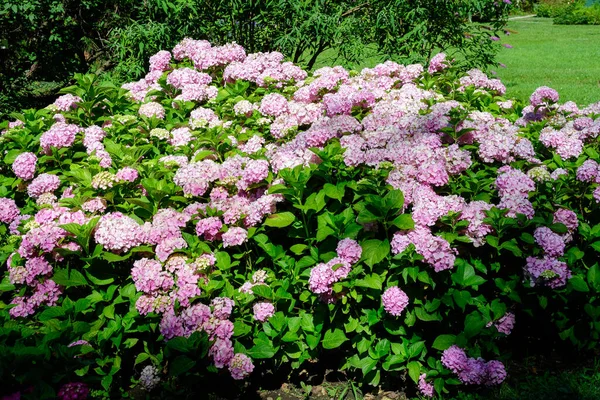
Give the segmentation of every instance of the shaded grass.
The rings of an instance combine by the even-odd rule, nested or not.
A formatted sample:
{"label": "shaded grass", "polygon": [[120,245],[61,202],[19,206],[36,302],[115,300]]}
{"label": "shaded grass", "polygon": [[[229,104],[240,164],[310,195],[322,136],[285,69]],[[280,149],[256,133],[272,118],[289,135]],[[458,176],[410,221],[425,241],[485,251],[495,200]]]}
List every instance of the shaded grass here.
{"label": "shaded grass", "polygon": [[517,33],[503,37],[502,41],[515,47],[511,49],[503,48],[497,59],[507,67],[497,69],[498,76],[507,87],[507,96],[527,100],[531,93],[539,86],[550,86],[558,91],[562,101],[574,101],[581,105],[586,105],[600,100],[600,26],[553,25],[550,18],[528,18],[508,22],[508,29]]}

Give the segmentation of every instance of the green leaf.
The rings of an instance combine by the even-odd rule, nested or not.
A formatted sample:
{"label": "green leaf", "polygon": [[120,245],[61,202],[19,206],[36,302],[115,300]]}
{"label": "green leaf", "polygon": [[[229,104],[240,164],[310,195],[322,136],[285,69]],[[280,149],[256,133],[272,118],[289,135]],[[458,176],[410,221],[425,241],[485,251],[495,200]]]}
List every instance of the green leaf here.
{"label": "green leaf", "polygon": [[40,321],[45,321],[58,317],[64,316],[65,312],[62,307],[56,306],[54,307],[50,307],[44,310],[38,317]]}
{"label": "green leaf", "polygon": [[382,241],[377,239],[371,239],[363,242],[361,246],[363,250],[362,255],[362,260],[370,267],[372,267],[386,258],[390,252],[390,245],[388,240],[386,239]]}
{"label": "green leaf", "polygon": [[167,342],[166,347],[172,349],[176,350],[183,353],[190,351],[190,348],[188,344],[188,339],[180,336],[181,337],[177,337],[173,338]]}
{"label": "green leaf", "polygon": [[587,279],[588,283],[596,292],[600,291],[600,268],[597,262],[588,270],[587,275]]}
{"label": "green leaf", "polygon": [[14,150],[9,150],[4,157],[4,163],[7,165],[12,165],[15,160],[23,151],[18,149],[12,149]]}
{"label": "green leaf", "polygon": [[397,209],[401,210],[404,206],[404,197],[402,191],[398,189],[395,189],[390,191],[384,196],[383,201],[384,207],[388,210]]}
{"label": "green leaf", "polygon": [[256,285],[251,288],[252,292],[256,295],[264,298],[271,299],[273,298],[273,293],[271,288],[265,285]]}
{"label": "green leaf", "polygon": [[415,225],[411,215],[409,214],[402,214],[398,216],[392,221],[393,225],[402,230],[409,230],[413,229]]}
{"label": "green leaf", "polygon": [[53,275],[52,280],[58,284],[67,287],[76,286],[80,286],[89,285],[82,273],[77,270],[73,269],[69,270],[65,269],[57,269]]}
{"label": "green leaf", "polygon": [[407,366],[409,375],[414,382],[417,383],[419,379],[419,377],[421,373],[421,366],[420,362],[414,361],[410,361]]}
{"label": "green leaf", "polygon": [[170,376],[178,376],[194,367],[197,362],[188,357],[184,355],[180,355],[170,364],[169,373]]}
{"label": "green leaf", "polygon": [[285,227],[290,225],[294,222],[295,218],[294,214],[290,212],[283,212],[269,215],[266,219],[264,224],[271,227],[275,227],[280,228]]}
{"label": "green leaf", "polygon": [[454,344],[456,340],[456,335],[446,334],[444,335],[439,335],[434,341],[432,345],[433,348],[438,350],[442,350],[442,351],[447,349]]}
{"label": "green leaf", "polygon": [[339,184],[335,185],[328,183],[326,183],[323,188],[324,192],[326,196],[339,201],[341,202],[343,199],[345,192],[345,185],[343,184]]}
{"label": "green leaf", "polygon": [[381,290],[382,288],[382,281],[381,277],[377,274],[373,273],[375,274],[367,275],[364,279],[360,279],[355,282],[355,286],[360,287],[364,287],[372,289]]}
{"label": "green leaf", "polygon": [[566,226],[564,224],[560,223],[555,223],[553,224],[552,224],[548,227],[554,232],[560,234],[564,234],[568,232],[568,230]]}
{"label": "green leaf", "polygon": [[336,329],[334,330],[330,330],[326,331],[323,339],[322,344],[323,348],[328,349],[332,349],[337,348],[343,344],[348,339],[345,334],[341,329]]}
{"label": "green leaf", "polygon": [[254,359],[267,359],[271,358],[276,354],[276,350],[270,342],[265,342],[261,341],[261,342],[257,344],[247,351],[248,355],[249,356]]}
{"label": "green leaf", "polygon": [[570,286],[575,290],[581,292],[589,292],[589,288],[587,284],[583,278],[579,275],[574,275],[570,280],[569,278],[568,285]]}

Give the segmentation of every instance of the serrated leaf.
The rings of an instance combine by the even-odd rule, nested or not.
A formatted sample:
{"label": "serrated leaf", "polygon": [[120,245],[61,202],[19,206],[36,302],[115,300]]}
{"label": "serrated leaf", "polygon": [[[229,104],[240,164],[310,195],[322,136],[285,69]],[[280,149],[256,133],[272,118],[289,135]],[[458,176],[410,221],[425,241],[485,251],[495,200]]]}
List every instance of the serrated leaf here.
{"label": "serrated leaf", "polygon": [[328,349],[332,349],[340,347],[343,343],[347,341],[348,339],[345,334],[341,329],[337,329],[331,330],[326,331],[323,339],[322,344],[323,348]]}
{"label": "serrated leaf", "polygon": [[188,357],[184,355],[180,355],[170,364],[169,373],[170,376],[178,376],[194,367],[197,362]]}
{"label": "serrated leaf", "polygon": [[442,350],[442,351],[447,349],[454,344],[456,340],[456,335],[446,334],[444,335],[439,335],[434,341],[432,345],[433,348],[438,350]]}
{"label": "serrated leaf", "polygon": [[377,239],[371,239],[363,242],[361,245],[363,251],[362,254],[362,260],[370,267],[372,267],[386,258],[390,252],[390,245],[388,240],[386,239],[382,241]]}
{"label": "serrated leaf", "polygon": [[264,224],[267,226],[281,228],[291,225],[295,219],[295,215],[290,212],[281,212],[283,213],[272,214],[268,216],[265,220]]}

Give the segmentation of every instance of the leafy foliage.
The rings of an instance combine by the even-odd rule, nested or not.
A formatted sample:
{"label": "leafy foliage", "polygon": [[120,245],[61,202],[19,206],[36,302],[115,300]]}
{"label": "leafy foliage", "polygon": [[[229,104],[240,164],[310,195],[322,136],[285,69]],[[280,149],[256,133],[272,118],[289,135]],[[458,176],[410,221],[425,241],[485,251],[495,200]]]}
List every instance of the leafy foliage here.
{"label": "leafy foliage", "polygon": [[[368,386],[391,381],[431,386],[438,397],[447,395],[469,379],[441,360],[443,353],[457,345],[473,359],[509,358],[550,348],[584,352],[596,349],[600,333],[600,272],[596,253],[600,250],[598,104],[581,110],[572,104],[558,105],[558,94],[547,87],[534,92],[529,106],[502,97],[503,85],[478,71],[462,72],[438,55],[426,71],[419,65],[403,66],[390,62],[362,72],[326,68],[298,83],[280,76],[236,78],[228,67],[244,65],[256,72],[257,64],[226,60],[197,72],[188,57],[174,60],[163,52],[151,63],[153,86],[119,88],[92,75],[76,75],[76,81],[54,105],[18,114],[0,138],[1,263],[8,266],[0,286],[0,375],[5,391],[29,391],[32,398],[55,398],[63,384],[85,381],[96,399],[129,396],[139,389],[167,397],[187,395],[200,383],[237,378],[268,371],[289,375],[317,362],[329,362]],[[23,176],[22,154],[36,155],[34,180]],[[390,305],[384,294],[400,288],[409,302]],[[213,94],[193,101],[179,97],[189,87]],[[261,54],[269,68],[292,68]],[[214,47],[218,61],[226,58],[231,47]],[[154,382],[141,372],[152,366],[160,382]],[[35,269],[42,258],[51,269]],[[204,85],[192,81],[208,77],[211,82]],[[68,143],[70,124],[77,130]],[[294,123],[278,131],[280,121]]]}

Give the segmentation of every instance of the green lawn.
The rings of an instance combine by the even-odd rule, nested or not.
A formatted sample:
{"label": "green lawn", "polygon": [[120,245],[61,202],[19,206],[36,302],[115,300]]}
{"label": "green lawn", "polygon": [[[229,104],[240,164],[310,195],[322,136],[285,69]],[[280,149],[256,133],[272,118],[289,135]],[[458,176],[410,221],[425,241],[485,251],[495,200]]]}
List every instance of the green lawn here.
{"label": "green lawn", "polygon": [[511,49],[503,48],[498,57],[499,61],[506,65],[506,68],[498,68],[497,73],[507,87],[507,95],[525,100],[538,87],[544,85],[552,87],[558,91],[562,101],[572,100],[583,106],[600,100],[600,26],[581,26],[553,25],[551,19],[541,18],[528,18],[510,21],[507,28],[517,33],[502,37],[503,42],[515,46]]}

